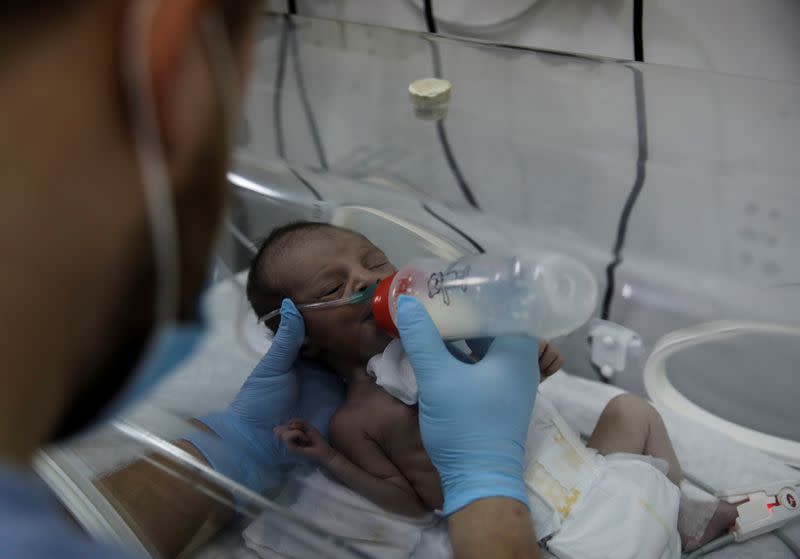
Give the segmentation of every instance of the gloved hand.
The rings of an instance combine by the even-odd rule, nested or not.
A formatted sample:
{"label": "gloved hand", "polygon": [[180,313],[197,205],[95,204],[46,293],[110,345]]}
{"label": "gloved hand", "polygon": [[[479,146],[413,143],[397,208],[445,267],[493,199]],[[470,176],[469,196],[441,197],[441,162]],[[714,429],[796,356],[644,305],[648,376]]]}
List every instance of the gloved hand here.
{"label": "gloved hand", "polygon": [[421,304],[413,298],[401,295],[398,307],[398,327],[404,348],[414,370],[419,388],[419,422],[424,445],[441,477],[445,497],[444,512],[449,515],[477,499],[500,496],[514,498],[528,505],[523,475],[524,444],[540,377],[538,362],[538,344],[523,336],[508,336],[495,339],[484,358],[476,364],[464,363],[449,353],[436,327]]}
{"label": "gloved hand", "polygon": [[224,410],[197,419],[212,430],[216,435],[197,433],[187,438],[204,456],[215,470],[257,492],[262,492],[275,484],[279,466],[297,462],[298,457],[289,452],[274,435],[273,428],[294,417],[304,417],[327,438],[329,420],[344,399],[344,387],[335,375],[296,361],[305,333],[302,316],[291,301],[287,299],[282,302],[280,326],[267,353],[257,365],[229,406]]}

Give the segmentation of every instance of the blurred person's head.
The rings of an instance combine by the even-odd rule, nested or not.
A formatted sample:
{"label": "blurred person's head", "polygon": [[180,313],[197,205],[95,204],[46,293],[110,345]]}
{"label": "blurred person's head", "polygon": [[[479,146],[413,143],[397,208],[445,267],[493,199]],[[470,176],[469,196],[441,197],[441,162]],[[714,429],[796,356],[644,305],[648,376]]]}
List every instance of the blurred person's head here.
{"label": "blurred person's head", "polygon": [[[380,248],[355,231],[323,223],[299,222],[275,229],[263,243],[251,264],[247,288],[248,298],[256,314],[261,317],[279,307],[283,298],[288,298],[298,304],[330,301],[345,298],[376,284],[397,270]],[[378,328],[372,316],[369,301],[324,309],[302,311],[307,337],[305,355],[345,366],[366,364],[369,358],[383,351],[392,339]],[[276,330],[279,322],[277,318],[267,325]]]}
{"label": "blurred person's head", "polygon": [[[0,279],[0,317],[14,338],[9,344],[10,366],[3,366],[0,424],[24,425],[0,453],[27,460],[31,446],[71,432],[89,422],[120,391],[144,349],[154,324],[155,269],[149,219],[136,141],[132,105],[147,102],[152,106],[176,214],[180,258],[179,315],[186,319],[193,311],[208,268],[208,258],[225,198],[225,174],[229,155],[230,99],[223,99],[223,85],[238,93],[233,103],[240,105],[248,74],[258,11],[264,4],[257,0],[4,0],[0,5],[0,203],[0,235],[7,273]],[[221,84],[213,56],[228,48],[232,54],[231,84]],[[226,44],[210,41],[203,23],[213,19]],[[145,69],[139,75],[130,71],[133,58]]]}

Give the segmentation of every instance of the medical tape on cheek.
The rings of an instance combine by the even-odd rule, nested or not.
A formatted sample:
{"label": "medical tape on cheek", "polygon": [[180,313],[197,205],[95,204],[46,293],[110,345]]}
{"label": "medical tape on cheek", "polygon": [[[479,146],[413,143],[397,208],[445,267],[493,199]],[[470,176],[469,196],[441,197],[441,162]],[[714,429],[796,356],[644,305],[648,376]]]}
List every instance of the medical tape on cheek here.
{"label": "medical tape on cheek", "polygon": [[720,504],[720,500],[716,497],[697,487],[686,480],[682,480],[679,485],[681,495],[678,522],[679,533],[685,538],[691,539],[699,539],[704,533],[710,521]]}

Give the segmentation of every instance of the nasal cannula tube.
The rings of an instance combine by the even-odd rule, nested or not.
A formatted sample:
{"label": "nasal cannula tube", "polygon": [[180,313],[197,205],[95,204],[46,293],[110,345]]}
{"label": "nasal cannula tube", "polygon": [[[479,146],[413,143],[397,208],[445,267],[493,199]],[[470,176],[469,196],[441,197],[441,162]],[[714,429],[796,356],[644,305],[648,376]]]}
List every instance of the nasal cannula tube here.
{"label": "nasal cannula tube", "polygon": [[[377,283],[361,291],[359,291],[349,296],[334,300],[313,303],[299,304],[295,306],[299,310],[316,310],[336,307],[360,303],[366,301],[371,300],[374,293],[377,287]],[[277,309],[261,317],[258,321],[266,323],[280,314],[280,309]]]}

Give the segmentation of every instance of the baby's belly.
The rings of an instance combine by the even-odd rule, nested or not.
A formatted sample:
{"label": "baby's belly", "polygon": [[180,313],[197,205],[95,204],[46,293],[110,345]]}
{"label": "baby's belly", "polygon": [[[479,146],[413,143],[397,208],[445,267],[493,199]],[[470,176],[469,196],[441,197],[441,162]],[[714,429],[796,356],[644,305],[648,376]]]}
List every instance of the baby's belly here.
{"label": "baby's belly", "polygon": [[421,444],[419,450],[409,449],[402,460],[395,463],[425,504],[431,509],[441,509],[443,505],[443,498],[440,477]]}
{"label": "baby's belly", "polygon": [[443,498],[440,477],[423,446],[416,416],[406,429],[401,429],[387,444],[387,453],[393,462],[412,486],[423,502],[432,510],[443,508]]}

